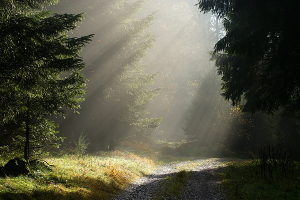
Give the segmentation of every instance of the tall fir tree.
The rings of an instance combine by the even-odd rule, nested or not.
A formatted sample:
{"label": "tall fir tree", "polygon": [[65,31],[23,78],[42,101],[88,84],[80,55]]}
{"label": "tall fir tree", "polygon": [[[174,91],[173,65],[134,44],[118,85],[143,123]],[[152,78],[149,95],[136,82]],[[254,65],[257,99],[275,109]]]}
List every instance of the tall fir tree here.
{"label": "tall fir tree", "polygon": [[91,40],[92,35],[76,38],[72,38],[68,36],[68,32],[76,28],[76,24],[81,20],[82,16],[72,14],[52,15],[48,12],[44,11],[42,6],[55,1],[26,1],[22,3],[19,1],[6,1],[8,6],[12,6],[16,8],[11,10],[6,9],[6,15],[1,17],[0,26],[0,64],[1,68],[0,73],[0,88],[1,122],[2,132],[14,133],[18,139],[22,142],[24,147],[23,151],[24,157],[27,161],[34,154],[40,153],[49,146],[57,145],[57,141],[61,139],[55,135],[56,131],[56,125],[53,120],[53,116],[62,115],[67,108],[76,111],[79,107],[79,103],[83,100],[83,96],[85,89],[85,79],[80,71],[85,67],[83,61],[79,55],[79,51],[87,42]]}

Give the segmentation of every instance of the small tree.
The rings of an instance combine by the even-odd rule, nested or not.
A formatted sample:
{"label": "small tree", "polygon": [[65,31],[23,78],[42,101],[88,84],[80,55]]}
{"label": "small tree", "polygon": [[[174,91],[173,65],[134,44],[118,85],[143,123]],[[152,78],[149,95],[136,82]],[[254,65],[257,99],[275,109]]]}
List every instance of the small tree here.
{"label": "small tree", "polygon": [[75,153],[78,155],[84,155],[87,151],[89,144],[89,142],[87,136],[83,133],[82,132],[78,138],[78,139],[75,143]]}
{"label": "small tree", "polygon": [[28,160],[33,150],[42,148],[47,144],[55,144],[58,139],[55,135],[56,124],[53,121],[53,116],[62,115],[67,107],[74,111],[79,108],[79,104],[83,99],[85,84],[85,80],[81,73],[84,64],[79,55],[80,49],[91,39],[92,35],[76,38],[72,38],[67,35],[68,31],[73,30],[81,19],[82,15],[65,14],[52,16],[46,12],[38,12],[31,14],[15,13],[5,18],[1,18],[0,25],[0,64],[1,68],[0,75],[0,101],[2,124],[13,122],[24,136],[24,159]]}

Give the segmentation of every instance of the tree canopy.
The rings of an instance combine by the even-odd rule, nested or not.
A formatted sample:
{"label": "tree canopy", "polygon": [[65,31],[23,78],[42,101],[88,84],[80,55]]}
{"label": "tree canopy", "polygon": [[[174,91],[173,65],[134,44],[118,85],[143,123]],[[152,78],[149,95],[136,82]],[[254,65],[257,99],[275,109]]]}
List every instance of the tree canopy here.
{"label": "tree canopy", "polygon": [[262,111],[270,113],[282,108],[292,110],[299,110],[300,106],[300,68],[298,59],[300,54],[300,31],[296,28],[300,26],[298,9],[300,5],[300,1],[292,0],[287,3],[277,0],[199,0],[199,9],[205,12],[211,12],[222,19],[226,35],[216,43],[214,51],[214,56],[219,73],[222,77],[223,82],[222,86],[225,98],[232,101],[234,105],[241,105],[244,111],[256,112],[257,111]]}

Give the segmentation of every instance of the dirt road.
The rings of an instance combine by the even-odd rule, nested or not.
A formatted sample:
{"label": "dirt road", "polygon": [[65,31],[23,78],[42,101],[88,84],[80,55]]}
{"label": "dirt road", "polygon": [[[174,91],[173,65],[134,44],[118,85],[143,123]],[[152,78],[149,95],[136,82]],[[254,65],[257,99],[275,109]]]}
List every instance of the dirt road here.
{"label": "dirt road", "polygon": [[[210,159],[202,159],[190,161],[180,162],[173,163],[161,166],[152,174],[142,178],[135,183],[124,192],[114,199],[116,200],[151,200],[155,199],[178,200],[225,200],[225,196],[224,196],[217,172],[221,168],[225,165],[225,159],[220,159],[212,158]],[[173,176],[177,173],[184,170],[187,171],[189,174],[187,183],[184,185],[181,193],[175,197],[176,196],[158,196],[160,193],[157,191],[163,190],[162,186],[167,177]]]}

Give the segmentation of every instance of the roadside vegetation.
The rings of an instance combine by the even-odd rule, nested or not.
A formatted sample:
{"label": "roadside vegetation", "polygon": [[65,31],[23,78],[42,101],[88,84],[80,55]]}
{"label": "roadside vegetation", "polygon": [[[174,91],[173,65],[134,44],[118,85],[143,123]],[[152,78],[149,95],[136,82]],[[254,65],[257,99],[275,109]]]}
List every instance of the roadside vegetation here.
{"label": "roadside vegetation", "polygon": [[283,176],[279,171],[273,169],[272,177],[263,177],[261,173],[260,167],[257,161],[238,161],[229,163],[222,173],[223,183],[227,197],[231,200],[292,200],[296,200],[300,199],[300,163],[295,163],[292,170],[288,172],[287,176]]}
{"label": "roadside vegetation", "polygon": [[[86,200],[101,199],[103,200],[110,199],[126,188],[127,186],[138,178],[149,173],[155,168],[155,164],[152,160],[136,155],[132,153],[115,151],[110,153],[102,153],[92,156],[84,156],[68,155],[61,157],[52,157],[45,159],[51,169],[43,168],[32,170],[29,175],[24,176],[0,178],[0,200],[42,200],[46,199],[57,200],[79,200],[77,199]],[[1,163],[5,163],[2,159]]]}

